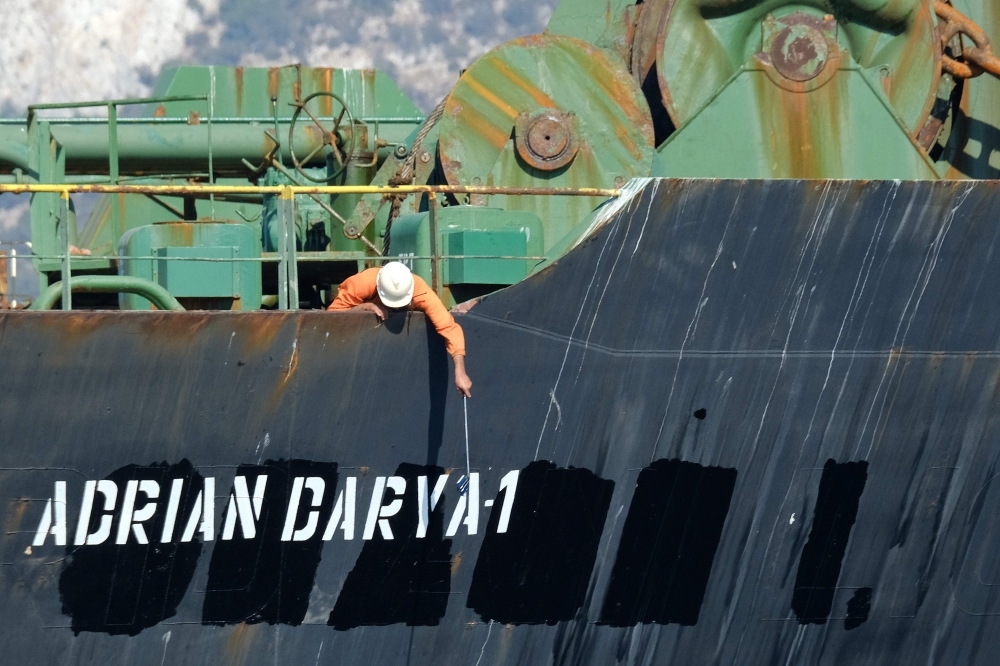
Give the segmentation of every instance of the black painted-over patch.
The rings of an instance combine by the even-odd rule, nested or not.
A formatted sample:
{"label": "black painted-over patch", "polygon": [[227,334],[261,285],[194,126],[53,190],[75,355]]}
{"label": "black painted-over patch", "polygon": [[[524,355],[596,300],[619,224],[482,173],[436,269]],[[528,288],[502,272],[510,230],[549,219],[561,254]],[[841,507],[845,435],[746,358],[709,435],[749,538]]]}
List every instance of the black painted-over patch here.
{"label": "black painted-over patch", "polygon": [[[328,617],[328,624],[339,630],[347,630],[355,627],[400,624],[411,626],[437,626],[445,614],[451,587],[451,539],[443,539],[445,502],[449,487],[429,515],[426,537],[417,538],[418,514],[418,476],[427,476],[430,490],[445,470],[436,466],[424,466],[402,463],[394,474],[406,480],[402,506],[399,512],[387,519],[393,536],[391,540],[384,539],[380,529],[376,529],[372,539],[365,542],[357,561],[345,581],[334,608]],[[368,507],[359,503],[358,510],[359,530],[364,524]]]}
{"label": "black painted-over patch", "polygon": [[[218,500],[222,510],[211,560],[201,622],[208,624],[260,623],[298,625],[304,620],[323,546],[322,535],[329,520],[337,493],[337,464],[297,460],[267,460],[262,466],[240,465],[235,475],[246,477],[249,494],[253,494],[257,477],[266,473],[267,478],[260,517],[256,522],[256,537],[245,539],[238,520],[232,540],[222,540],[232,489]],[[312,492],[306,488],[302,491],[295,527],[300,530],[307,523],[309,511],[319,510],[316,532],[308,540],[282,542],[281,538],[295,477],[319,477],[325,481],[325,489],[319,507],[311,507]]]}
{"label": "black painted-over patch", "polygon": [[[170,491],[174,479],[183,479],[184,483],[179,506],[177,523],[183,525],[202,486],[203,479],[186,459],[175,465],[162,463],[145,466],[129,465],[115,471],[105,478],[116,483],[118,490],[110,535],[101,545],[68,546],[66,564],[60,577],[59,588],[64,613],[71,618],[71,628],[76,635],[84,631],[134,636],[168,618],[173,617],[190,584],[203,546],[197,538],[187,543],[160,543]],[[150,480],[159,483],[156,513],[141,524],[149,543],[141,545],[130,530],[126,544],[118,545],[116,540],[127,483],[132,480]],[[97,493],[87,534],[96,533],[105,514],[103,495]],[[142,510],[150,500],[140,492],[134,510]]]}
{"label": "black painted-over patch", "polygon": [[711,570],[736,483],[737,471],[731,468],[709,467],[678,460],[657,460],[640,472],[621,538],[601,612],[600,623],[619,627],[634,626],[640,623],[695,625],[698,620]]}
{"label": "black painted-over patch", "polygon": [[845,618],[845,629],[849,631],[856,628],[868,620],[872,602],[873,590],[869,587],[857,589],[853,596],[847,603],[847,614]]}
{"label": "black painted-over patch", "polygon": [[830,616],[835,592],[851,530],[856,520],[860,499],[866,483],[868,462],[864,461],[838,464],[831,458],[826,462],[821,479],[811,530],[800,559],[792,601],[792,609],[801,624],[824,624]]}
{"label": "black painted-over patch", "polygon": [[507,533],[497,534],[499,517],[503,504],[502,492],[495,499],[473,575],[467,604],[486,621],[491,620],[506,624],[552,624],[573,619],[584,602],[615,483],[601,478],[588,470],[573,468],[561,469],[551,462],[535,460],[520,472]]}

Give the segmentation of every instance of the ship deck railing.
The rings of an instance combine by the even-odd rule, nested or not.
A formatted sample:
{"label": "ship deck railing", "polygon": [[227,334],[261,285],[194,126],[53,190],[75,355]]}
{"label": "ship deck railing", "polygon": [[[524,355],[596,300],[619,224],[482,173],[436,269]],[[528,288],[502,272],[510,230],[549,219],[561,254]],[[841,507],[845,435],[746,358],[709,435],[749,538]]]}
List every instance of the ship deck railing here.
{"label": "ship deck railing", "polygon": [[[431,262],[431,286],[439,295],[442,291],[441,262],[450,259],[479,259],[545,261],[546,256],[480,255],[447,255],[437,251],[437,194],[474,195],[619,197],[619,189],[585,188],[548,188],[434,185],[375,186],[308,186],[288,185],[270,186],[197,184],[177,185],[148,185],[109,183],[13,183],[0,183],[0,194],[58,194],[61,202],[58,220],[58,239],[62,250],[60,254],[46,254],[31,250],[30,259],[60,261],[63,311],[72,309],[71,286],[72,265],[102,261],[152,260],[151,256],[93,255],[73,254],[68,226],[71,194],[132,194],[170,196],[269,195],[278,197],[278,252],[247,258],[157,257],[157,261],[278,263],[278,310],[296,310],[299,304],[298,263],[341,261],[403,261],[426,260]],[[297,196],[331,196],[344,194],[378,194],[386,196],[420,194],[428,195],[431,244],[431,254],[424,256],[408,255],[392,256],[384,255],[362,235],[355,236],[369,248],[363,251],[299,253],[295,241],[295,201]],[[29,257],[15,255],[12,262]]]}

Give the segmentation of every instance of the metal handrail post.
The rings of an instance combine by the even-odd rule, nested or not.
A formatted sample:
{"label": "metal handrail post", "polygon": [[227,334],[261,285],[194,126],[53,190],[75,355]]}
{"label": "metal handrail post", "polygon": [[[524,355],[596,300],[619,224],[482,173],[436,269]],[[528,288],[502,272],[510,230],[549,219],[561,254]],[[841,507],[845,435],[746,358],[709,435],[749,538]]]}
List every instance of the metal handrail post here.
{"label": "metal handrail post", "polygon": [[17,257],[16,248],[12,248],[10,254],[9,270],[10,276],[8,282],[8,290],[14,298],[10,301],[11,307],[16,308],[17,304],[16,296],[17,296],[16,286],[17,270]]}
{"label": "metal handrail post", "polygon": [[437,195],[431,192],[428,196],[428,200],[430,244],[431,256],[432,256],[431,265],[432,290],[440,297],[442,296],[442,280],[440,260],[440,249],[438,245],[439,238],[438,233],[438,221],[437,216],[438,208]]}
{"label": "metal handrail post", "polygon": [[[109,148],[109,179],[111,185],[118,185],[119,175],[119,153],[117,125],[117,107],[113,101],[108,106]],[[121,197],[112,197],[110,208],[112,232],[112,238],[120,238],[122,232],[120,218],[120,209]]]}
{"label": "metal handrail post", "polygon": [[279,260],[277,273],[278,291],[278,306],[279,310],[288,310],[288,302],[287,263],[288,259],[287,246],[288,241],[287,236],[286,211],[284,203],[285,199],[285,189],[279,194],[278,205],[278,252]]}
{"label": "metal handrail post", "polygon": [[71,287],[70,283],[71,273],[71,265],[69,219],[69,209],[70,197],[68,192],[65,191],[60,194],[61,206],[61,219],[60,221],[62,249],[63,251],[61,263],[62,289],[62,299],[61,310],[68,311],[72,309]]}
{"label": "metal handrail post", "polygon": [[[214,66],[209,66],[210,78],[210,88],[208,104],[208,121],[207,125],[208,147],[208,161],[209,185],[215,185],[213,152],[212,129],[214,117],[214,113],[216,89],[216,79]],[[210,215],[212,220],[215,221],[215,193],[209,194],[210,204]]]}
{"label": "metal handrail post", "polygon": [[288,305],[288,310],[297,310],[299,306],[299,295],[297,265],[297,242],[294,207],[294,191],[287,188],[279,204],[285,210],[283,215],[285,226],[287,260],[286,258]]}

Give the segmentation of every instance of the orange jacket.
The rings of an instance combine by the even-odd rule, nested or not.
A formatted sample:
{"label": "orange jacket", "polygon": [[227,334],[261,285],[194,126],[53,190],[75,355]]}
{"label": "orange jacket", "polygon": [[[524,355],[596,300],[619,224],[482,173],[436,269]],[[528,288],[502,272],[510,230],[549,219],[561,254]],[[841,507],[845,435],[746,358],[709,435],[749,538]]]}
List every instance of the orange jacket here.
{"label": "orange jacket", "polygon": [[[438,297],[423,279],[414,274],[414,291],[409,310],[422,310],[446,342],[447,352],[452,356],[465,355],[465,343],[463,330],[448,311]],[[380,269],[374,266],[346,279],[339,287],[338,295],[327,310],[340,311],[347,310],[367,302],[378,302],[376,278]]]}

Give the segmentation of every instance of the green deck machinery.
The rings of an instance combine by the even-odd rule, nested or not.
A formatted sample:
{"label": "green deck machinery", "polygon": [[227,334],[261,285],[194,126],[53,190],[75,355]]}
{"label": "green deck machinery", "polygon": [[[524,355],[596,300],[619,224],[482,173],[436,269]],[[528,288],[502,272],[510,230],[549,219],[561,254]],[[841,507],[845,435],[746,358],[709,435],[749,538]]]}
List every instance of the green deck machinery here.
{"label": "green deck machinery", "polygon": [[[155,282],[193,309],[319,308],[330,301],[340,280],[387,255],[404,259],[452,304],[510,285],[560,257],[586,235],[607,196],[552,196],[558,190],[581,188],[615,189],[644,176],[711,178],[828,178],[896,180],[996,178],[1000,175],[1000,80],[1000,65],[986,35],[1000,32],[997,4],[967,0],[804,0],[562,0],[544,33],[506,42],[472,63],[438,107],[426,117],[382,72],[293,66],[280,68],[183,67],[164,71],[151,99],[93,103],[107,107],[108,118],[53,118],[54,107],[32,106],[27,117],[0,124],[0,178],[9,183],[340,185],[449,185],[475,193],[346,193],[299,196],[286,212],[275,194],[105,194],[78,234],[72,206],[63,214],[58,193],[32,194],[32,249],[43,287],[60,279],[65,247],[72,246],[71,275],[121,275]],[[143,296],[79,294],[74,307],[151,308]],[[293,293],[279,276],[280,259],[292,255],[297,289]],[[294,248],[280,239],[282,214],[294,216]],[[117,116],[125,107],[141,109],[140,115]]]}

